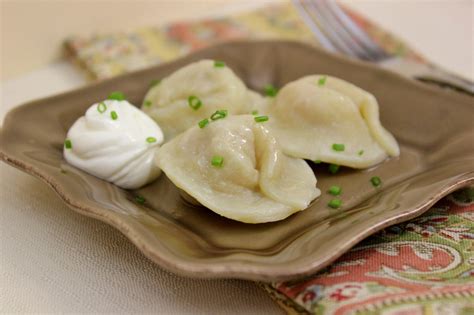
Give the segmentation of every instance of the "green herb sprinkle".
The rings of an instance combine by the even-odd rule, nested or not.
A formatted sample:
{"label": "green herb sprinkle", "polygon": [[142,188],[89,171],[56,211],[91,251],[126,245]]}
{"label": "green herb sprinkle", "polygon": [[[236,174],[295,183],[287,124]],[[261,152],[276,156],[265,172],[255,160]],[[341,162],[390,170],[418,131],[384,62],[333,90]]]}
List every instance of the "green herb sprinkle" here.
{"label": "green herb sprinkle", "polygon": [[214,121],[215,120],[221,119],[226,117],[228,113],[228,111],[226,110],[217,110],[216,112],[212,114],[210,118]]}
{"label": "green herb sprinkle", "polygon": [[328,167],[329,172],[333,174],[335,174],[339,171],[340,165],[334,164],[330,164]]}
{"label": "green herb sprinkle", "polygon": [[216,167],[222,167],[224,160],[225,159],[221,156],[214,156],[211,160],[211,165],[212,165]]}
{"label": "green herb sprinkle", "polygon": [[70,139],[66,139],[64,142],[64,145],[66,149],[72,149],[72,143]]}
{"label": "green herb sprinkle", "polygon": [[328,191],[330,194],[336,196],[341,194],[342,190],[340,186],[334,185],[330,187]]}
{"label": "green herb sprinkle", "polygon": [[341,207],[342,203],[343,202],[339,199],[332,199],[328,204],[329,207],[336,209]]}
{"label": "green herb sprinkle", "polygon": [[379,187],[382,183],[381,179],[379,178],[381,177],[375,176],[371,178],[370,181],[374,187]]}
{"label": "green herb sprinkle", "polygon": [[118,115],[115,111],[111,111],[111,116],[112,120],[117,120],[118,119]]}
{"label": "green herb sprinkle", "polygon": [[114,100],[121,101],[125,100],[125,96],[122,92],[116,91],[111,93],[110,94],[108,97],[109,100]]}
{"label": "green herb sprinkle", "polygon": [[269,120],[269,117],[267,116],[258,116],[254,117],[254,120],[257,122],[264,122]]}
{"label": "green herb sprinkle", "polygon": [[207,119],[208,118],[204,119],[198,122],[198,126],[202,129],[203,128],[209,124],[209,120]]}
{"label": "green herb sprinkle", "polygon": [[197,110],[202,106],[202,102],[198,97],[194,96],[189,96],[188,99],[188,104],[192,109]]}
{"label": "green herb sprinkle", "polygon": [[340,152],[345,150],[345,145],[343,144],[335,143],[332,145],[332,149],[335,151],[339,151]]}
{"label": "green herb sprinkle", "polygon": [[100,102],[97,107],[98,112],[102,114],[103,113],[107,110],[107,107],[105,103],[104,102]]}
{"label": "green herb sprinkle", "polygon": [[274,85],[269,84],[264,87],[264,91],[265,95],[271,97],[275,97],[277,95],[278,91],[278,89],[273,86]]}

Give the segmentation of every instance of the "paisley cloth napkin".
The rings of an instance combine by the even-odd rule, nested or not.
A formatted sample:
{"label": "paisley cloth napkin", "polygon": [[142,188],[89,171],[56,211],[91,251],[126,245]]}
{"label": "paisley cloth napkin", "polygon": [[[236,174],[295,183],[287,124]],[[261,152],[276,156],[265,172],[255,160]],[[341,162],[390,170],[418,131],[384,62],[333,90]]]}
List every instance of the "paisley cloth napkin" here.
{"label": "paisley cloth napkin", "polygon": [[[474,314],[474,188],[468,188],[454,193],[443,199],[424,215],[411,221],[391,227],[363,241],[325,270],[304,279],[260,285],[289,313],[336,314],[388,314],[392,315],[441,314]],[[320,45],[313,34],[291,3],[266,7],[249,13],[214,19],[176,23],[168,25],[138,29],[127,33],[97,35],[87,38],[76,36],[66,39],[65,46],[73,61],[80,65],[94,79],[102,79],[168,61],[209,45],[225,40],[243,38],[277,38],[298,40]],[[401,41],[364,18],[347,9],[343,8],[354,22],[388,53],[423,62],[421,58]]]}

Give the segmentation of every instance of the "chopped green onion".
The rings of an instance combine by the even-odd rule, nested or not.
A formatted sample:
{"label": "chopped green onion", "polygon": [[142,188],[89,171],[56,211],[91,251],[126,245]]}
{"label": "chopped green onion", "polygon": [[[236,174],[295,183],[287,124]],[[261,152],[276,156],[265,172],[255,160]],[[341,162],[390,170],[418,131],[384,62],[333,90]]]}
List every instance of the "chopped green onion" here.
{"label": "chopped green onion", "polygon": [[139,195],[138,195],[136,196],[135,197],[135,201],[140,204],[144,204],[146,201],[146,200],[143,196]]}
{"label": "chopped green onion", "polygon": [[264,87],[264,91],[265,95],[269,96],[270,97],[275,97],[277,95],[278,91],[278,89],[273,86],[274,85],[269,84]]}
{"label": "chopped green onion", "polygon": [[107,110],[107,107],[105,103],[104,102],[100,102],[97,107],[98,112],[102,114],[103,113]]}
{"label": "chopped green onion", "polygon": [[152,105],[152,101],[148,100],[145,100],[143,105],[146,107],[150,107]]}
{"label": "chopped green onion", "polygon": [[188,99],[188,103],[191,108],[195,110],[197,110],[202,106],[202,102],[198,97],[194,96],[189,96]]}
{"label": "chopped green onion", "polygon": [[201,129],[205,127],[205,126],[209,124],[209,120],[207,118],[205,119],[204,119],[198,122],[198,124]]}
{"label": "chopped green onion", "polygon": [[322,76],[324,77],[319,78],[318,83],[319,86],[323,86],[326,82],[327,77],[326,76]]}
{"label": "chopped green onion", "polygon": [[67,171],[63,169],[62,169],[59,171],[63,174],[67,174]]}
{"label": "chopped green onion", "polygon": [[111,116],[112,120],[117,120],[118,118],[118,116],[116,112],[115,111],[111,111]]}
{"label": "chopped green onion", "polygon": [[253,115],[257,115],[258,114],[258,110],[254,110],[250,113]]}
{"label": "chopped green onion", "polygon": [[66,139],[64,142],[64,145],[66,149],[72,149],[72,143],[70,139]]}
{"label": "chopped green onion", "polygon": [[258,116],[254,117],[254,120],[257,122],[264,122],[269,120],[269,117],[267,116]]}
{"label": "chopped green onion", "polygon": [[125,100],[125,95],[121,92],[115,91],[117,92],[112,92],[108,97],[108,99],[113,100],[115,100],[120,101]]}
{"label": "chopped green onion", "polygon": [[340,195],[342,191],[341,187],[336,185],[334,185],[330,187],[328,191],[331,194],[335,196]]}
{"label": "chopped green onion", "polygon": [[214,61],[214,67],[221,68],[221,67],[225,67],[227,65],[222,61]]}
{"label": "chopped green onion", "polygon": [[223,164],[224,158],[221,156],[214,156],[211,161],[211,164],[216,167],[221,167]]}
{"label": "chopped green onion", "polygon": [[344,151],[345,149],[345,145],[343,144],[334,143],[332,146],[332,149],[335,151]]}
{"label": "chopped green onion", "polygon": [[341,207],[342,203],[343,202],[339,199],[332,199],[328,204],[329,207],[336,209],[340,207]]}
{"label": "chopped green onion", "polygon": [[161,81],[160,79],[153,79],[150,83],[149,87],[151,88],[159,84]]}
{"label": "chopped green onion", "polygon": [[375,176],[370,179],[370,180],[373,186],[376,187],[380,186],[382,182],[380,178],[381,177]]}
{"label": "chopped green onion", "polygon": [[314,159],[314,163],[316,164],[320,164],[323,162],[319,159],[315,160]]}
{"label": "chopped green onion", "polygon": [[363,155],[364,151],[365,150],[361,150],[359,151],[358,152],[359,157],[360,156]]}
{"label": "chopped green onion", "polygon": [[334,174],[337,173],[340,167],[339,165],[334,164],[330,164],[328,168],[330,173]]}
{"label": "chopped green onion", "polygon": [[158,140],[154,137],[147,137],[146,140],[148,143],[153,143],[157,141]]}
{"label": "chopped green onion", "polygon": [[227,116],[228,112],[227,110],[217,110],[216,112],[212,114],[210,118],[212,119],[210,120],[215,120],[225,118]]}

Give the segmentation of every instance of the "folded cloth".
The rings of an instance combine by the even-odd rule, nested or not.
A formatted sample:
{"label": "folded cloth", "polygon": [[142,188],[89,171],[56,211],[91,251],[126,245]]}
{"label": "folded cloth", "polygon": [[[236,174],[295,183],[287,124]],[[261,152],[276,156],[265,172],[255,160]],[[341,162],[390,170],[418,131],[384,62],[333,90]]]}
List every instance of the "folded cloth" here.
{"label": "folded cloth", "polygon": [[279,282],[268,285],[262,285],[274,299],[291,313],[334,314],[453,314],[474,314],[474,187],[460,190],[444,198],[423,215],[408,222],[392,226],[364,240],[331,265],[315,275],[295,281]]}
{"label": "folded cloth", "polygon": [[[168,25],[144,28],[125,33],[97,35],[91,37],[73,36],[65,40],[65,46],[73,61],[82,66],[93,79],[102,79],[168,61],[187,54],[193,51],[225,40],[246,38],[261,39],[289,39],[302,41],[317,45],[321,45],[311,29],[307,26],[294,6],[289,3],[278,5],[268,6],[252,12],[222,18],[188,22],[181,22]],[[400,40],[369,21],[344,8],[346,14],[384,50],[388,53],[408,58],[421,59],[418,55]]]}
{"label": "folded cloth", "polygon": [[[343,314],[474,314],[474,188],[468,188],[454,193],[440,201],[424,215],[407,223],[396,225],[368,238],[323,271],[309,277],[295,281],[260,284],[288,313]],[[74,61],[78,63],[95,79],[101,79],[168,61],[193,51],[224,40],[244,38],[269,38],[292,39],[321,45],[300,14],[291,3],[267,7],[248,13],[223,18],[189,22],[183,22],[162,26],[145,28],[126,33],[99,35],[86,38],[77,36],[69,38],[65,44]],[[348,17],[388,54],[423,61],[418,55],[401,41],[366,19],[343,7]]]}

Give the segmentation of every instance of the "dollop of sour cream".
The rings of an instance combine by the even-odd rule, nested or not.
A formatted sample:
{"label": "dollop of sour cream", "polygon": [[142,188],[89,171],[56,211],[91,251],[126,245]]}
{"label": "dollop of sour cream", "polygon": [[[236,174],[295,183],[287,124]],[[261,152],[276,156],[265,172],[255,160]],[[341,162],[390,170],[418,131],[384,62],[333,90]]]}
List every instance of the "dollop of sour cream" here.
{"label": "dollop of sour cream", "polygon": [[126,189],[133,189],[138,188],[156,179],[160,175],[160,170],[153,161],[155,151],[163,141],[163,134],[160,127],[146,114],[125,100],[106,100],[99,103],[94,104],[86,111],[85,115],[79,118],[68,131],[63,152],[64,156],[68,163],[93,175]]}

